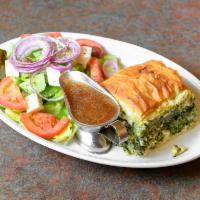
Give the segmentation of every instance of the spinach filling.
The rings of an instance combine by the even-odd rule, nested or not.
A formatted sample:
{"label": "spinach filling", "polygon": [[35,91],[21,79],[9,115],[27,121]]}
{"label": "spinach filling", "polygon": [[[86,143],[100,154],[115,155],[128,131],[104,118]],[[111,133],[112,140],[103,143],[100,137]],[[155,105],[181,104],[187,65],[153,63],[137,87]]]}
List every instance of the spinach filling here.
{"label": "spinach filling", "polygon": [[127,124],[127,125],[129,132],[129,140],[122,145],[124,149],[128,154],[132,154],[141,156],[145,154],[146,151],[150,149],[154,149],[158,144],[164,141],[166,137],[174,135],[180,132],[186,127],[187,127],[191,126],[194,122],[195,116],[196,116],[195,109],[195,105],[193,101],[190,104],[185,107],[180,106],[176,107],[173,111],[171,110],[166,113],[163,115],[158,117],[153,120],[151,120],[141,126],[134,125],[134,123],[132,127],[131,126]]}

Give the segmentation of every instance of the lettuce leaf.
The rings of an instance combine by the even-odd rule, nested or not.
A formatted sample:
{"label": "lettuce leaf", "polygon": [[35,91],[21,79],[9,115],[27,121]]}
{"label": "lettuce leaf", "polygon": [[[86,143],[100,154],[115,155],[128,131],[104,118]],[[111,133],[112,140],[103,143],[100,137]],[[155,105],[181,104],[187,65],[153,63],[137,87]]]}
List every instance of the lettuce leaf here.
{"label": "lettuce leaf", "polygon": [[58,119],[62,119],[61,118],[68,115],[68,113],[67,109],[63,100],[61,101],[55,101],[57,102],[50,101],[45,103],[44,106],[44,111],[48,113],[54,114]]}
{"label": "lettuce leaf", "polygon": [[59,143],[68,144],[73,138],[74,137],[78,127],[77,126],[73,121],[71,121],[67,128],[60,134],[54,137],[52,140],[53,141],[57,143]]}

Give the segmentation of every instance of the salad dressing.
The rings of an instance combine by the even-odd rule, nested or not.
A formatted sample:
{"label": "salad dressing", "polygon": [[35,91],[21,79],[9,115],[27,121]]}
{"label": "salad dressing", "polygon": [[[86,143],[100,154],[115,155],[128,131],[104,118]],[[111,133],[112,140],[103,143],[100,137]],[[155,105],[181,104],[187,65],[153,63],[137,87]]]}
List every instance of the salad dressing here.
{"label": "salad dressing", "polygon": [[64,90],[65,93],[73,115],[75,119],[82,123],[90,125],[98,125],[104,123],[113,118],[116,114],[118,110],[117,106],[108,96],[103,94],[92,87],[84,83],[67,79],[65,79]]}

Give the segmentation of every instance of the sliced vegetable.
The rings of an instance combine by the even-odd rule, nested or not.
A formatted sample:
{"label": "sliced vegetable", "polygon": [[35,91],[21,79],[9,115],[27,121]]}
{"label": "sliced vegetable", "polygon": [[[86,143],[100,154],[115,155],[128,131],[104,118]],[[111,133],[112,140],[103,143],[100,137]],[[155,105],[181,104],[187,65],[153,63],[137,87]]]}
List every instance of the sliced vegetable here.
{"label": "sliced vegetable", "polygon": [[109,78],[110,77],[118,71],[119,69],[118,65],[115,61],[111,60],[106,60],[103,65],[102,70],[103,68],[103,72],[106,78]]}
{"label": "sliced vegetable", "polygon": [[33,93],[33,89],[30,82],[30,79],[27,80],[19,84],[20,89],[27,93],[28,94],[29,94]]}
{"label": "sliced vegetable", "polygon": [[50,139],[61,133],[67,127],[69,123],[69,119],[66,117],[65,117],[60,120],[57,119],[54,115],[46,113],[39,112],[37,113],[33,113],[32,115],[25,113],[21,113],[20,116],[21,121],[26,128],[33,133],[41,137],[46,139]]}
{"label": "sliced vegetable", "polygon": [[45,90],[46,86],[45,74],[42,72],[43,73],[39,73],[35,75],[30,78],[31,85],[34,90],[34,91],[39,92],[41,92]]}
{"label": "sliced vegetable", "polygon": [[57,38],[62,37],[62,34],[59,32],[50,32],[46,33],[43,33],[46,35],[50,37]]}
{"label": "sliced vegetable", "polygon": [[98,59],[93,57],[94,58],[91,58],[89,63],[90,75],[92,79],[99,83],[100,81],[101,83],[104,79],[104,78],[101,66],[99,63]]}
{"label": "sliced vegetable", "polygon": [[[37,35],[47,35],[47,36],[55,38],[62,37],[61,33],[59,32],[47,32],[49,33],[39,34],[34,34]],[[21,34],[20,37],[23,38],[31,36],[33,34],[27,34],[29,33],[25,34]]]}
{"label": "sliced vegetable", "polygon": [[48,85],[44,91],[38,94],[42,97],[42,98],[48,101],[54,101],[63,99],[63,94],[61,88],[56,86],[50,86]]}
{"label": "sliced vegetable", "polygon": [[30,94],[34,92],[34,91],[41,92],[45,90],[46,86],[45,76],[44,73],[40,73],[38,74],[37,74],[33,76],[32,77],[27,79],[23,82],[19,84],[19,87],[28,94]]}
{"label": "sliced vegetable", "polygon": [[51,60],[53,62],[63,64],[61,63],[66,63],[70,62],[76,58],[80,53],[80,45],[74,40],[73,39],[61,38],[60,40],[59,38],[58,49],[56,53],[55,53]]}
{"label": "sliced vegetable", "polygon": [[95,41],[88,39],[77,39],[77,43],[78,42],[80,46],[87,46],[92,47],[92,56],[99,58],[103,56],[104,52],[105,52],[104,49],[101,44]]}
{"label": "sliced vegetable", "polygon": [[20,114],[19,113],[14,111],[10,109],[7,109],[6,107],[5,112],[5,113],[9,118],[18,123],[20,122]]}
{"label": "sliced vegetable", "polygon": [[65,130],[60,134],[54,137],[52,140],[53,141],[57,143],[62,143],[66,144],[70,142],[73,138],[76,132],[78,127],[77,126],[75,123],[71,122]]}
{"label": "sliced vegetable", "polygon": [[103,65],[106,60],[111,60],[117,63],[118,65],[119,60],[115,55],[109,54],[104,55],[101,59],[100,62],[102,65]]}
{"label": "sliced vegetable", "polygon": [[31,36],[33,34],[29,34],[28,33],[24,34],[19,35],[21,36],[19,37],[24,38]]}
{"label": "sliced vegetable", "polygon": [[60,119],[64,117],[64,116],[68,116],[68,111],[65,105],[66,104],[64,104],[61,110],[60,111],[60,112],[57,117],[59,118],[57,119]]}
{"label": "sliced vegetable", "polygon": [[[56,49],[56,44],[53,40],[46,36],[45,36],[34,35],[23,39],[18,42],[13,50],[13,51],[12,55],[10,59],[12,63],[16,68],[19,72],[34,72],[44,67],[44,65],[48,63],[51,58],[54,54]],[[36,61],[34,56],[33,63],[30,59],[30,53],[32,56],[33,51],[40,50],[42,49],[42,53],[39,59]],[[29,59],[27,59],[27,56],[29,56]]]}
{"label": "sliced vegetable", "polygon": [[5,107],[8,108],[15,110],[21,111],[26,110],[27,106],[25,101],[18,87],[11,77],[5,77],[0,83],[0,104]]}
{"label": "sliced vegetable", "polygon": [[44,111],[48,113],[54,114],[58,119],[62,119],[64,117],[68,115],[68,113],[65,105],[63,99],[62,101],[50,102],[46,102],[44,105]]}

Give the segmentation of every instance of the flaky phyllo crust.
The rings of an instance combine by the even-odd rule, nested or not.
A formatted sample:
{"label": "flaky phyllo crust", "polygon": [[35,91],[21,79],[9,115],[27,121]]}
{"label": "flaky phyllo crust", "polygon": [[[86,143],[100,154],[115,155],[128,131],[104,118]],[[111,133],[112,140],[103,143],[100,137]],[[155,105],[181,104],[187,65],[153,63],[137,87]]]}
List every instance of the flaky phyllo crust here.
{"label": "flaky phyllo crust", "polygon": [[121,70],[113,76],[102,83],[102,86],[106,88],[119,102],[123,102],[128,107],[130,111],[134,112],[138,118],[142,119],[156,110],[165,100],[174,98],[178,93],[186,89],[186,87],[183,82],[181,78],[176,71],[172,69],[165,66],[161,61],[151,60],[150,61],[137,65],[125,68]]}

